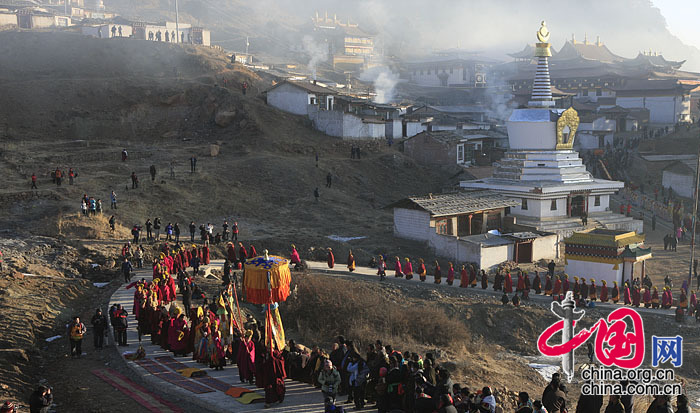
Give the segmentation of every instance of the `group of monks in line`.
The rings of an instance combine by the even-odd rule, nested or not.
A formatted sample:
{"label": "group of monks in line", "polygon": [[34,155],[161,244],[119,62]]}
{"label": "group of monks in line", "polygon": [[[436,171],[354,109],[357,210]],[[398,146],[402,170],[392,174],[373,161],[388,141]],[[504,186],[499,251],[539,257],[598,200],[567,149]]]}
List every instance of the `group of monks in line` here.
{"label": "group of monks in line", "polygon": [[[660,294],[657,286],[653,286],[647,275],[643,284],[625,282],[621,289],[615,280],[611,289],[607,286],[607,281],[603,280],[599,288],[594,278],[589,279],[590,285],[585,278],[573,277],[574,281],[571,283],[567,274],[553,275],[549,272],[545,274],[544,286],[537,270],[532,281],[526,272],[519,270],[515,286],[510,271],[497,272],[494,279],[493,290],[509,294],[514,292],[522,294],[523,299],[527,299],[531,289],[537,294],[551,296],[553,300],[563,300],[568,290],[572,290],[578,305],[583,305],[587,301],[596,301],[617,303],[621,301],[626,305],[638,307],[670,309],[674,304],[674,300],[670,285],[664,286]],[[403,262],[397,255],[394,259],[394,274],[396,278],[412,279],[416,273],[423,283],[428,274],[424,260],[419,258],[415,269],[408,256]],[[480,283],[482,289],[487,289],[489,282],[487,273],[483,269],[479,271],[473,264],[463,264],[460,269],[459,286],[463,288],[474,288]],[[698,309],[696,293],[692,289],[688,295],[688,290],[685,286],[680,291],[677,307],[688,314],[695,314]],[[453,263],[449,261],[445,282],[451,286],[455,283],[456,271]],[[433,266],[434,284],[441,284],[443,271],[437,259]],[[347,262],[348,269],[352,272],[357,268],[354,256],[350,250]],[[329,268],[334,268],[335,258],[331,248],[328,248],[327,261]],[[377,266],[381,276],[386,266],[385,257],[379,256]]]}
{"label": "group of monks in line", "polygon": [[[284,361],[280,352],[268,350],[265,344],[265,333],[252,316],[248,316],[247,322],[243,321],[238,301],[238,293],[236,285],[228,280],[220,289],[213,301],[209,302],[195,283],[196,269],[191,277],[185,271],[191,266],[209,263],[209,247],[206,242],[200,247],[193,245],[191,249],[178,245],[171,249],[166,242],[161,248],[159,256],[153,260],[153,280],[149,282],[143,279],[129,284],[127,288],[135,287],[133,312],[138,323],[139,342],[143,335],[151,335],[151,343],[182,357],[191,354],[194,361],[218,370],[224,368],[228,360],[238,365],[241,381],[254,383],[265,390],[267,403],[283,402],[284,394]],[[250,254],[240,241],[237,252],[232,242],[227,245],[227,254],[236,269],[248,258],[256,254],[254,246],[250,246]],[[195,292],[195,298],[205,298],[202,306],[192,307],[192,299]],[[176,304],[178,291],[182,298],[184,309]],[[177,273],[177,284],[171,275]]]}

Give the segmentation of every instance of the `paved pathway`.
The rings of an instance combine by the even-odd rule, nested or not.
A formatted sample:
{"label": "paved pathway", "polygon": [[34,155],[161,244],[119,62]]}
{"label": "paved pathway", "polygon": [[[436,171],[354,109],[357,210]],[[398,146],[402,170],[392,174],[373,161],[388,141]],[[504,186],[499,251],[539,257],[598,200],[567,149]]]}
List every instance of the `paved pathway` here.
{"label": "paved pathway", "polygon": [[[136,373],[164,393],[184,397],[208,411],[219,412],[236,412],[255,411],[263,409],[263,403],[243,405],[221,391],[212,388],[211,392],[196,394],[170,383],[166,382],[150,373],[136,363],[125,359],[128,366]],[[272,412],[284,412],[319,413],[324,411],[320,391],[308,384],[286,380],[287,392],[284,402],[264,410]],[[443,284],[434,284],[434,278],[428,275],[422,284],[416,275],[411,281],[404,278],[395,278],[392,271],[387,271],[387,276],[384,282],[391,283],[421,283],[425,288],[446,289],[453,289],[467,296],[474,294],[501,298],[502,292],[493,291],[492,287],[482,291],[480,285],[474,288],[459,288],[459,279],[451,286],[447,285],[443,277]],[[311,272],[341,278],[360,278],[380,282],[375,269],[366,267],[359,267],[351,274],[343,263],[330,270],[325,262],[307,261]],[[249,385],[240,383],[236,365],[226,367],[223,371],[215,371],[195,362],[189,357],[174,357],[188,367],[196,367],[205,370],[208,375],[232,386],[248,388],[264,396],[264,391]],[[124,283],[111,297],[110,304],[121,304],[130,312],[133,305],[133,289],[127,290]],[[132,314],[129,314],[128,347],[117,347],[119,352],[136,351],[138,346],[137,323]],[[149,359],[173,354],[163,350],[158,346],[150,344],[150,337],[146,336],[143,344]],[[531,291],[530,302],[546,305],[552,301],[550,297],[535,294]],[[662,314],[673,317],[673,310],[658,310],[639,308],[640,313]],[[223,266],[223,260],[214,260],[208,267],[202,267],[205,271]],[[137,271],[133,279],[145,278],[150,281],[150,271]],[[598,303],[597,307],[611,310],[620,306],[610,303]],[[373,409],[367,408],[362,411],[373,411]]]}
{"label": "paved pathway", "polygon": [[[161,379],[148,372],[137,363],[125,359],[128,367],[132,369],[134,374],[139,375],[150,384],[152,388],[166,394],[188,399],[193,403],[201,406],[205,411],[218,412],[241,412],[265,410],[271,412],[285,412],[318,413],[324,412],[323,400],[320,390],[307,384],[294,381],[286,380],[286,395],[283,403],[274,405],[268,409],[264,409],[264,403],[257,403],[245,405],[240,403],[223,392],[212,388],[211,392],[196,394]],[[138,344],[137,322],[132,313],[134,288],[127,290],[124,283],[111,297],[110,304],[121,304],[129,313],[129,326],[127,334],[128,347],[115,347],[121,353],[128,352],[136,352]],[[226,366],[224,370],[216,371],[192,360],[191,355],[187,357],[173,357],[188,367],[195,367],[206,371],[208,375],[232,386],[250,389],[264,397],[264,390],[247,384],[240,383],[238,370],[235,365]],[[160,356],[172,356],[172,354],[151,343],[150,336],[144,336],[142,343],[148,359],[153,359]],[[136,271],[133,280],[144,278],[151,281],[150,271]],[[212,266],[222,265],[222,261],[215,261]],[[374,411],[368,408],[362,411]]]}

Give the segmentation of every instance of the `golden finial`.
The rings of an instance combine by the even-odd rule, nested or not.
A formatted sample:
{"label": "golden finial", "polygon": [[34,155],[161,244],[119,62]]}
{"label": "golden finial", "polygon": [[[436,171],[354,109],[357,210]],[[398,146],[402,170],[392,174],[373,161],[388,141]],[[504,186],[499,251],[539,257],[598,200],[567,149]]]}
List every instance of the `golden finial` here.
{"label": "golden finial", "polygon": [[537,37],[540,42],[541,43],[547,43],[550,37],[550,33],[546,26],[546,22],[544,20],[541,22],[541,26],[540,28],[537,32]]}

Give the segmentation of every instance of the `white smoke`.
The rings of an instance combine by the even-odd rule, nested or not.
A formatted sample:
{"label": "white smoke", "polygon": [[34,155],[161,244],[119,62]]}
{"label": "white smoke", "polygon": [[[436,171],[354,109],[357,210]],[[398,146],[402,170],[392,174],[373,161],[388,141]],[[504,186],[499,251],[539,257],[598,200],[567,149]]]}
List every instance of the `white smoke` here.
{"label": "white smoke", "polygon": [[393,101],[395,97],[395,88],[399,80],[399,74],[393,72],[386,66],[376,66],[363,71],[360,76],[360,80],[370,82],[372,82],[375,90],[375,95],[374,102],[380,104],[389,103]]}
{"label": "white smoke", "polygon": [[327,61],[328,57],[328,53],[327,46],[322,43],[318,43],[309,35],[305,35],[302,40],[304,51],[308,54],[310,59],[307,65],[307,67],[312,74],[314,80],[316,80],[317,67],[319,63]]}

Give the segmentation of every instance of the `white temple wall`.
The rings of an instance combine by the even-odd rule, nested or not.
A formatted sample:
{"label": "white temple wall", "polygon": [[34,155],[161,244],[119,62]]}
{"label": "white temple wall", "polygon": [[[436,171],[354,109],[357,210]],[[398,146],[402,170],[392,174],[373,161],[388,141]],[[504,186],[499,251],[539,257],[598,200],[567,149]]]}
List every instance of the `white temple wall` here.
{"label": "white temple wall", "polygon": [[596,282],[596,285],[601,286],[604,279],[610,289],[613,287],[613,282],[617,281],[619,285],[622,278],[622,264],[618,264],[616,269],[614,269],[615,264],[604,263],[584,261],[580,261],[568,256],[566,258],[567,265],[566,263],[565,273],[569,275],[570,280],[573,280],[574,276],[581,278],[582,277],[587,279],[594,278]]}
{"label": "white temple wall", "polygon": [[393,212],[394,220],[394,236],[401,238],[423,241],[428,241],[430,238],[430,231],[434,232],[436,229],[430,227],[430,215],[428,212],[402,208],[394,208]]}
{"label": "white temple wall", "polygon": [[286,112],[301,115],[307,115],[308,113],[307,105],[309,104],[309,93],[299,88],[289,84],[283,84],[267,92],[267,104]]}
{"label": "white temple wall", "polygon": [[609,195],[597,195],[600,201],[598,206],[595,205],[595,199],[596,195],[592,195],[588,197],[588,209],[589,213],[592,212],[603,212],[609,209]]}
{"label": "white temple wall", "polygon": [[662,171],[662,184],[664,188],[672,188],[674,192],[685,198],[693,198],[694,188],[694,176],[690,175],[680,174],[669,171]]}
{"label": "white temple wall", "polygon": [[556,145],[556,122],[532,122],[508,121],[507,126],[510,148],[516,150],[520,149],[547,150],[554,150]]}

